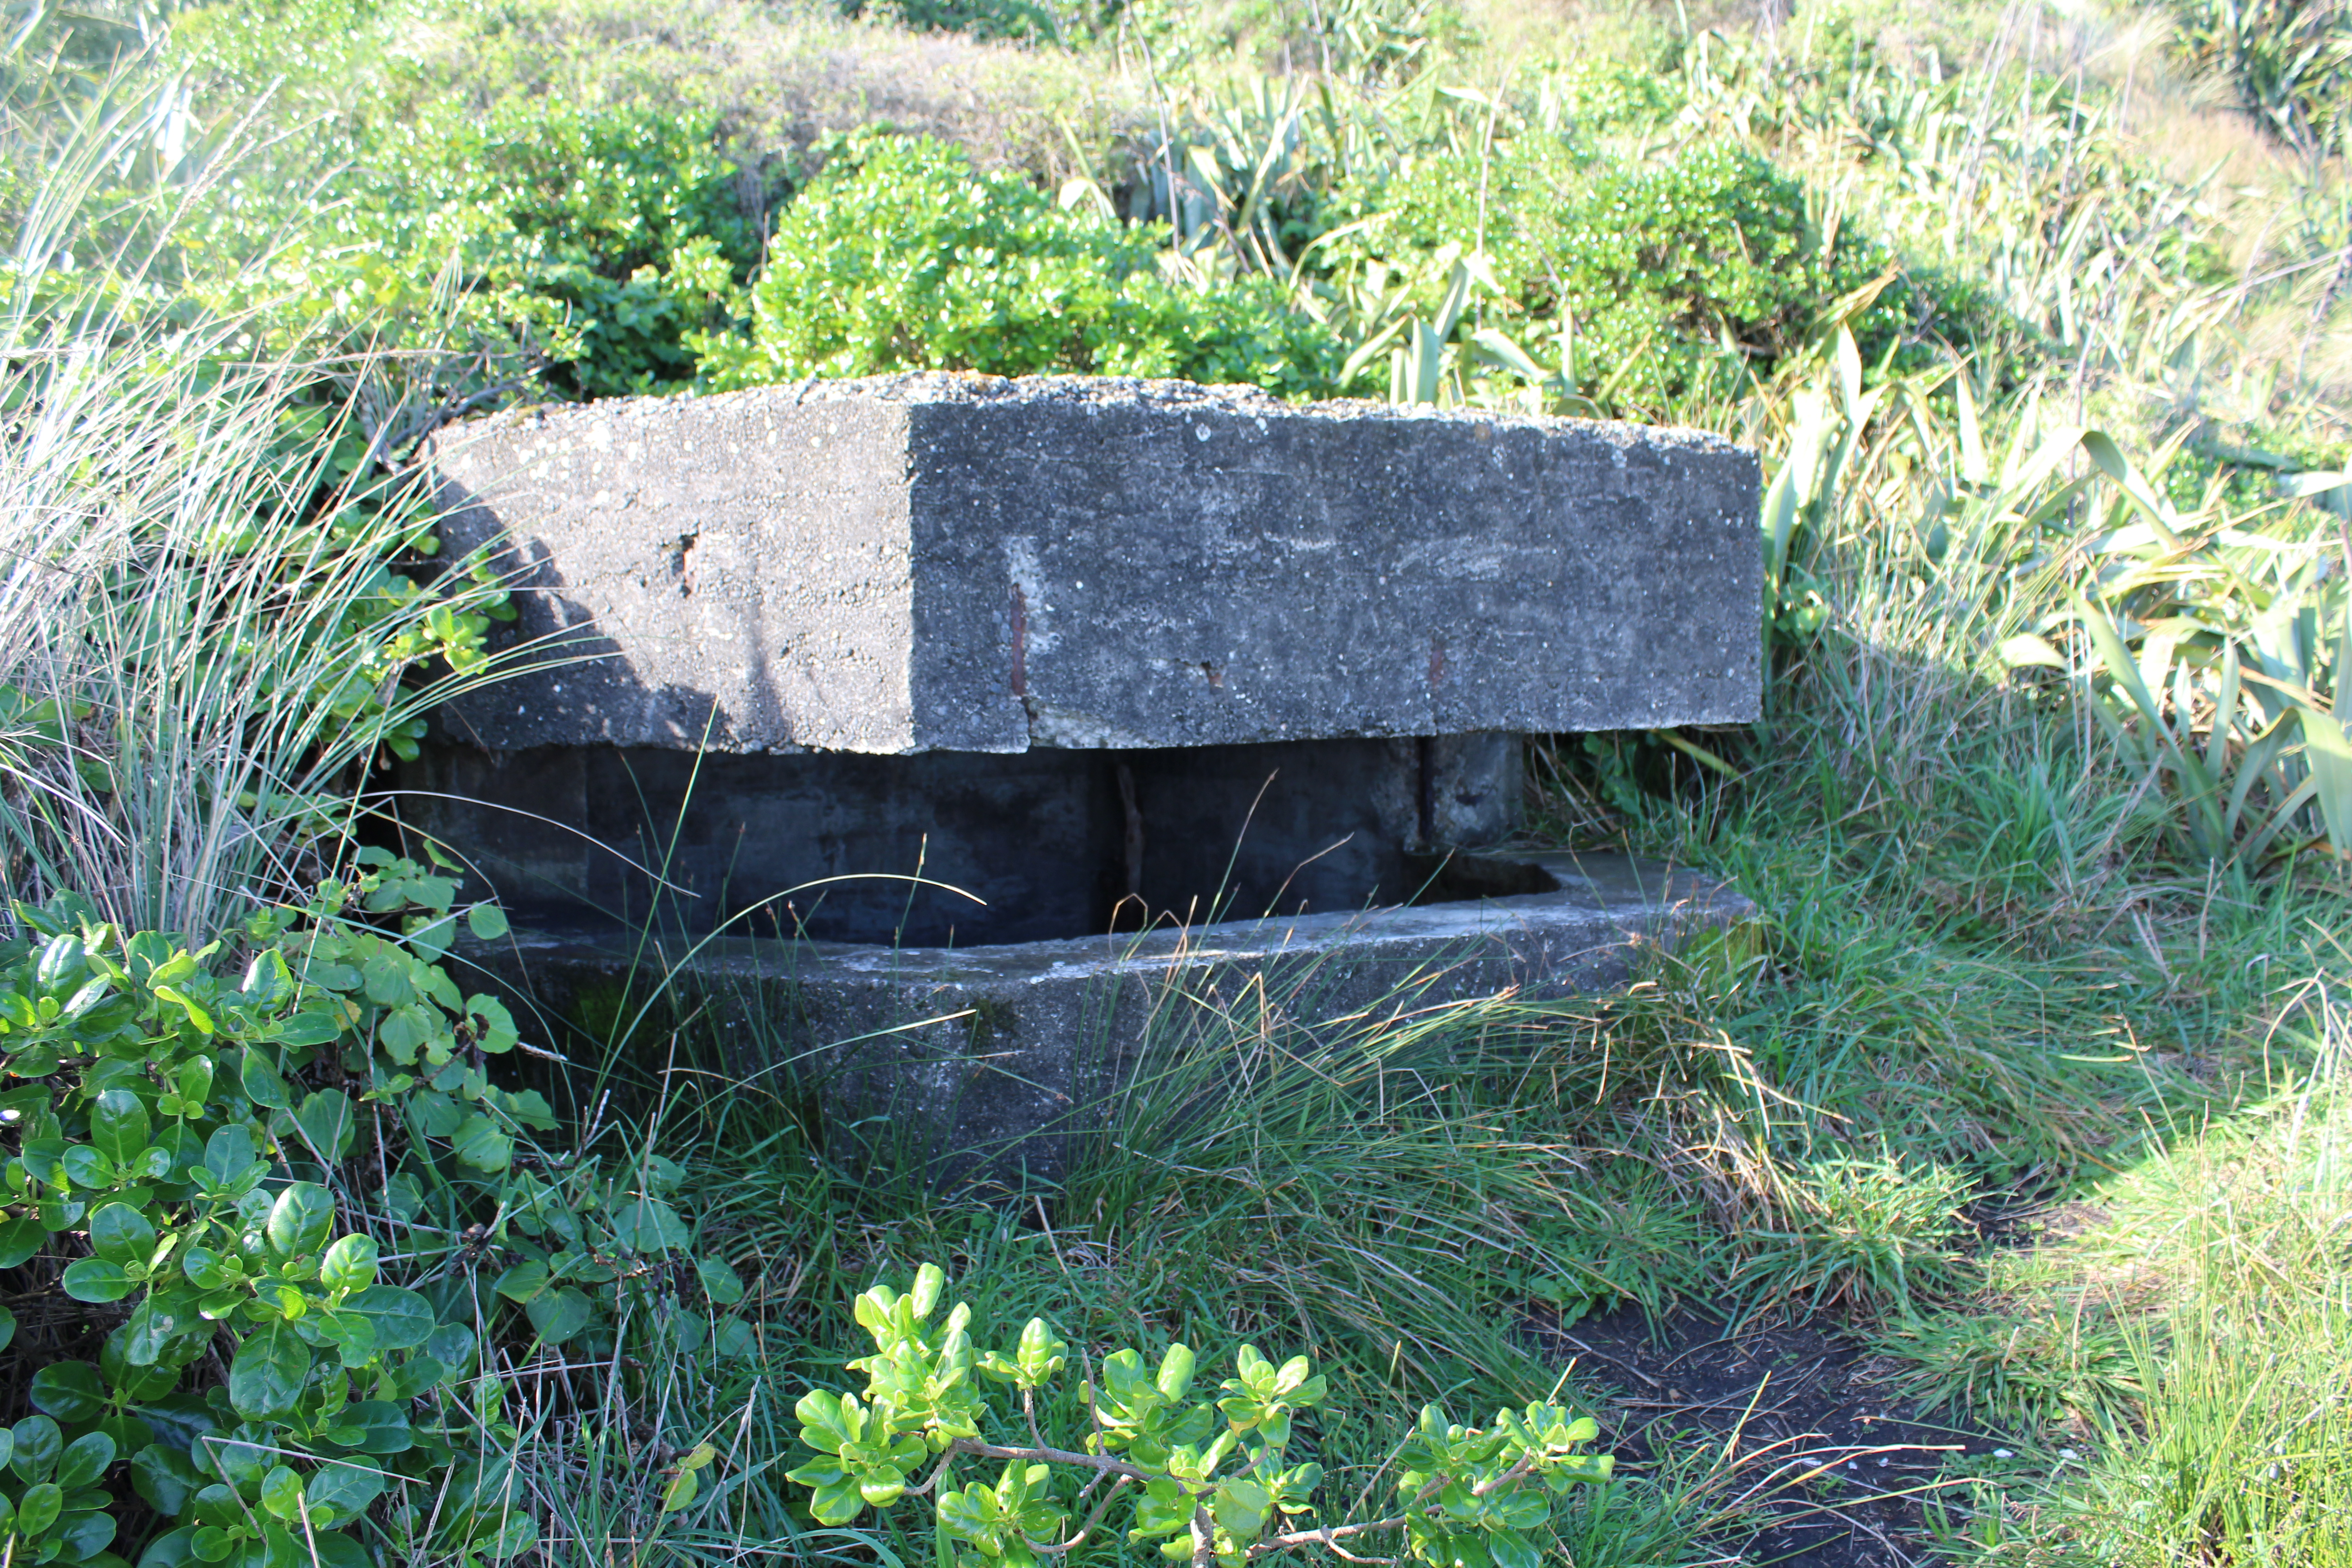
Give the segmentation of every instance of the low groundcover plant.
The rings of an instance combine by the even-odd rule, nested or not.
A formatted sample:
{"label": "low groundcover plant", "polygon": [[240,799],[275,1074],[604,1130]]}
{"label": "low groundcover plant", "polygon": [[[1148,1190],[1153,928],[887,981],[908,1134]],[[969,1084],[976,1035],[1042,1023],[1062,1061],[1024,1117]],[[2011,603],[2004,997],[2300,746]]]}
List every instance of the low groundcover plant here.
{"label": "low groundcover plant", "polygon": [[[1598,1434],[1595,1421],[1547,1403],[1498,1411],[1491,1426],[1465,1429],[1429,1405],[1395,1451],[1397,1508],[1386,1518],[1307,1526],[1322,1467],[1288,1458],[1298,1415],[1323,1403],[1328,1388],[1303,1355],[1277,1364],[1244,1343],[1216,1400],[1190,1399],[1197,1359],[1188,1345],[1171,1344],[1154,1374],[1133,1347],[1106,1356],[1099,1386],[1089,1377],[1077,1391],[1088,1426],[1077,1447],[1047,1444],[1039,1423],[1038,1397],[1067,1366],[1071,1348],[1037,1318],[1028,1321],[1011,1353],[975,1346],[969,1305],[958,1303],[935,1336],[924,1332],[946,1282],[941,1269],[926,1263],[905,1295],[880,1284],[856,1298],[856,1318],[873,1338],[877,1353],[845,1363],[868,1374],[865,1396],[813,1390],[797,1404],[803,1441],[819,1456],[790,1475],[814,1490],[812,1512],[825,1524],[847,1524],[866,1510],[933,1493],[938,1536],[968,1553],[961,1561],[1023,1568],[1072,1549],[1094,1533],[1123,1489],[1138,1486],[1129,1541],[1160,1541],[1164,1558],[1232,1568],[1271,1552],[1402,1531],[1415,1559],[1447,1568],[1535,1568],[1541,1556],[1531,1533],[1548,1521],[1550,1494],[1610,1478],[1613,1458],[1577,1452]],[[985,1441],[983,1429],[997,1425],[989,1383],[1017,1391],[1029,1443]],[[960,1456],[1004,1461],[997,1480],[954,1487],[951,1473]],[[1055,1489],[1056,1465],[1089,1476],[1067,1506]],[[1103,1495],[1067,1540],[1073,1511],[1099,1488]]]}

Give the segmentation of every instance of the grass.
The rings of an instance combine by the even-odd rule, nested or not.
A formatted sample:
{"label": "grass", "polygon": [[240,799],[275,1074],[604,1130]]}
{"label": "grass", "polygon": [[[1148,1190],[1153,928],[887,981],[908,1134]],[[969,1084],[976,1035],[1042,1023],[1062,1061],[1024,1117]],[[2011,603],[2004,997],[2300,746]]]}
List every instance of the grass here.
{"label": "grass", "polygon": [[[1998,1488],[1979,1481],[1969,1505],[1954,1509],[1950,1529],[1986,1560],[2146,1564],[2191,1562],[2328,1563],[2345,1561],[2352,1481],[2343,1337],[2352,1323],[2345,1240],[2352,1199],[2345,1162],[2351,1128],[2341,1075],[2347,1021],[2330,994],[2313,992],[2283,1021],[2331,1071],[2198,1127],[2082,1194],[2075,1226],[2045,1240],[2016,1266],[2021,1285],[2074,1310],[2047,1327],[2026,1409],[2062,1405],[2068,1423],[2040,1447],[2035,1472]],[[2078,1369],[2072,1386],[2052,1386],[2053,1370]],[[1952,1388],[1953,1368],[1929,1373]]]}
{"label": "grass", "polygon": [[[832,1157],[772,1079],[744,1083],[689,1009],[627,1031],[574,1019],[572,1152],[684,1167],[679,1206],[749,1284],[740,1302],[647,1310],[595,1361],[518,1340],[497,1347],[505,1391],[467,1417],[510,1459],[551,1563],[916,1562],[933,1549],[917,1510],[820,1530],[791,1485],[798,1392],[844,1383],[852,1293],[935,1259],[991,1323],[1044,1314],[1076,1344],[1307,1350],[1334,1380],[1333,1416],[1311,1433],[1336,1500],[1352,1495],[1424,1401],[1468,1416],[1551,1393],[1607,1415],[1605,1374],[1555,1364],[1528,1323],[1615,1309],[1820,1320],[1879,1349],[1918,1406],[2000,1432],[2012,1458],[1958,1465],[1930,1510],[1951,1559],[2114,1564],[2352,1563],[2347,1223],[2352,1221],[2343,861],[2317,849],[2212,858],[2184,840],[2168,778],[2094,721],[2076,687],[2000,658],[2012,637],[2053,636],[2054,570],[2141,516],[2077,447],[2021,480],[2052,429],[2107,420],[2203,541],[2225,527],[2320,529],[2188,441],[2196,429],[2343,462],[2344,305],[2321,288],[2341,169],[2286,167],[2164,80],[2134,22],[2086,14],[2044,34],[2027,7],[1959,7],[1938,44],[1981,70],[1937,82],[1918,61],[1842,79],[1825,58],[1733,39],[1668,142],[1732,137],[1766,151],[1926,267],[1964,270],[2065,341],[2048,374],[1997,357],[1890,376],[1869,411],[1831,332],[1769,377],[1709,385],[1664,414],[1726,431],[1810,472],[1778,567],[1786,607],[1817,606],[1820,633],[1781,637],[1764,721],[1706,744],[1740,759],[1729,780],[1641,735],[1555,751],[1532,803],[1538,837],[1632,849],[1723,874],[1767,911],[1752,928],[1650,960],[1624,993],[1538,1007],[1513,1000],[1325,1017],[1310,987],[1258,1010],[1204,1005],[1058,1187],[988,1202]],[[177,339],[110,316],[95,357],[28,335],[19,310],[7,374],[38,379],[53,426],[11,425],[0,478],[16,562],[0,592],[0,675],[21,690],[5,813],[11,891],[79,885],[128,922],[220,930],[248,887],[317,874],[278,812],[348,790],[374,738],[446,689],[399,686],[347,745],[307,694],[373,654],[383,625],[289,621],[289,581],[237,565],[299,543],[347,427],[330,421],[285,447],[278,412],[350,366],[236,362],[236,337]],[[656,30],[620,0],[518,5],[502,33],[443,17],[414,39],[417,80],[438,91],[583,89],[605,78],[730,111],[780,147],[880,113],[1059,176],[1088,174],[1165,109],[1249,109],[1227,89],[1284,46],[1251,7],[1195,36],[1193,75],[1129,37],[1066,54],[911,34],[772,6],[673,10]],[[1553,1522],[1577,1564],[1727,1563],[1773,1508],[1822,1499],[1791,1458],[1691,1440],[1569,1500]],[[1660,13],[1556,20],[1495,5],[1444,68],[1489,83],[1580,47],[1633,59],[1683,37]],[[1465,127],[1379,81],[1343,83],[1346,158],[1410,157]],[[375,590],[386,521],[346,555],[308,558],[292,579],[330,609]],[[2020,57],[2064,47],[2095,115],[1994,94]],[[2225,190],[2143,152],[2188,128],[2235,160]],[[2147,258],[2177,235],[2210,247],[2227,276],[2195,287]],[[702,1441],[719,1455],[694,1503],[662,1507],[669,1467]],[[224,555],[202,529],[260,513],[287,531]],[[63,712],[108,783],[37,751]],[[236,679],[210,637],[263,644],[268,679]],[[2193,700],[2174,714],[2209,742],[2214,719]],[[1456,359],[1454,396],[1494,393]],[[106,597],[114,571],[152,591]]]}
{"label": "grass", "polygon": [[1988,1420],[2003,1431],[2039,1431],[2069,1422],[2114,1430],[2145,1394],[2132,1346],[2108,1306],[2078,1294],[2073,1299],[2041,1297],[2003,1305],[1990,1301],[1890,1327],[1876,1342],[1884,1352],[1908,1363],[1902,1387],[1925,1408]]}
{"label": "grass", "polygon": [[478,636],[502,601],[499,584],[461,563],[421,565],[437,549],[428,486],[392,464],[417,396],[397,355],[256,356],[241,320],[180,321],[156,304],[179,223],[231,176],[254,132],[232,124],[208,153],[158,170],[143,191],[112,183],[143,151],[155,86],[128,68],[86,85],[86,101],[5,106],[9,153],[45,165],[47,184],[17,217],[8,314],[0,317],[0,399],[12,412],[0,443],[0,866],[12,896],[37,901],[64,889],[85,892],[122,929],[174,931],[196,948],[267,900],[314,885],[356,816],[352,791],[382,745],[412,742],[431,706],[488,678]]}
{"label": "grass", "polygon": [[[2156,1173],[2197,1145],[2188,1128],[2224,1124],[2275,1081],[2319,1082],[2331,1071],[2323,1042],[2271,1025],[2280,999],[2257,965],[2230,984],[2212,953],[2333,962],[2307,939],[2340,888],[2278,886],[2263,900],[2147,879],[2125,885],[2154,910],[2051,911],[1953,877],[1969,897],[1939,905],[1910,896],[1919,863],[1979,865],[2013,829],[2005,813],[1847,812],[1824,824],[1817,803],[1784,793],[1625,825],[1649,848],[1706,847],[1772,910],[1757,953],[1736,943],[1665,957],[1629,993],[1549,1009],[1493,1003],[1428,1019],[1316,1032],[1301,1015],[1206,1031],[1061,1188],[1008,1208],[826,1173],[782,1110],[732,1110],[737,1130],[689,1135],[710,1192],[701,1220],[745,1269],[785,1287],[761,1309],[773,1376],[824,1379],[851,1348],[841,1294],[937,1258],[991,1323],[1043,1313],[1076,1343],[1229,1344],[1244,1337],[1312,1352],[1355,1417],[1319,1435],[1335,1476],[1377,1465],[1392,1422],[1429,1397],[1466,1412],[1547,1391],[1559,1375],[1517,1330],[1533,1300],[1577,1310],[1632,1300],[1661,1312],[1697,1301],[1763,1317],[1821,1312],[1908,1365],[1905,1384],[1923,1406],[1991,1426],[2033,1453],[2131,1441],[2180,1368],[2179,1336],[2144,1297],[2108,1298],[1981,1248],[1969,1215],[2105,1202],[2102,1172]],[[1785,1497],[1732,1456],[1694,1444],[1562,1518],[1581,1561],[1707,1562]],[[2004,1495],[2053,1517],[2080,1468],[2048,1480],[2026,1468],[1998,1483]],[[2173,1193],[2146,1205],[2177,1219]],[[2167,1241],[2168,1258],[2210,1245]]]}

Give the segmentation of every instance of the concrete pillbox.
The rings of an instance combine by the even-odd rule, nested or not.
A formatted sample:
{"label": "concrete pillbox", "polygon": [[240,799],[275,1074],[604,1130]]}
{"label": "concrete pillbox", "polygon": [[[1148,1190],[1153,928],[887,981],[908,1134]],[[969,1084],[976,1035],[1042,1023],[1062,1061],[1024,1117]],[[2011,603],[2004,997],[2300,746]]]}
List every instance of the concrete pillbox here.
{"label": "concrete pillbox", "polygon": [[528,927],[478,962],[554,1005],[634,984],[650,950],[634,932],[694,935],[674,983],[705,1003],[750,1073],[792,1065],[845,1141],[884,1130],[936,1172],[1055,1178],[1141,1075],[1192,1037],[1169,1022],[1217,999],[1278,997],[1304,1027],[1359,1016],[1385,998],[1543,997],[1622,981],[1634,948],[1747,917],[1747,900],[1691,870],[1517,852],[1528,734],[1747,721],[1759,710],[1761,654],[1756,459],[1712,436],[1600,423],[1363,405],[1287,405],[1248,390],[1115,380],[922,375],[508,414],[445,433],[435,444],[450,552],[492,551],[517,588],[516,675],[446,709],[434,743],[402,773],[411,823],[456,847]]}

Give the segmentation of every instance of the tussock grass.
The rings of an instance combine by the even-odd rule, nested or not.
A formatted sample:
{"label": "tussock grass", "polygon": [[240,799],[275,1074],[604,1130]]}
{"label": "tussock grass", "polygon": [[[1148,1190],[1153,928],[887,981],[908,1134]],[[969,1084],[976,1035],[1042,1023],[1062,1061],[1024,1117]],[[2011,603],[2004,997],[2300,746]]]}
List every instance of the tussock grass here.
{"label": "tussock grass", "polygon": [[[253,132],[229,125],[215,145],[163,163],[152,147],[173,88],[137,62],[88,85],[52,72],[62,102],[42,99],[37,71],[5,107],[11,157],[47,171],[19,218],[0,347],[0,866],[12,896],[37,900],[60,889],[82,892],[125,929],[177,931],[197,948],[269,900],[295,897],[325,869],[313,847],[354,821],[354,795],[383,739],[491,672],[463,660],[463,631],[498,604],[498,584],[458,568],[425,572],[411,550],[432,547],[430,487],[397,463],[412,389],[396,356],[362,353],[316,360],[257,353],[243,320],[180,316],[166,309],[178,226],[232,174]],[[461,660],[415,679],[421,664],[446,651]],[[76,250],[105,266],[58,268]]]}

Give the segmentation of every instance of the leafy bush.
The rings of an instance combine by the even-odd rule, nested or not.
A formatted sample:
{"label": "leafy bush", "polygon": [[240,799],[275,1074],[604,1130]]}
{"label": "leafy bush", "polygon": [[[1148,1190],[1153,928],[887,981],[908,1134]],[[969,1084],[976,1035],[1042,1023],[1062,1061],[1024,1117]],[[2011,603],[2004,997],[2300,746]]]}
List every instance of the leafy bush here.
{"label": "leafy bush", "polygon": [[[1516,138],[1484,167],[1475,151],[1430,159],[1357,200],[1364,237],[1335,245],[1327,265],[1342,273],[1447,247],[1486,257],[1500,321],[1526,321],[1562,339],[1567,378],[1575,386],[1615,385],[1650,404],[1688,394],[1711,364],[1761,376],[1811,336],[1832,302],[1862,290],[1895,267],[1888,253],[1851,224],[1825,228],[1813,213],[1804,186],[1750,151],[1704,145],[1654,167],[1620,163],[1564,137],[1532,132]],[[1851,329],[1874,362],[1934,331],[1968,339],[1975,306],[1963,293],[1934,291],[1898,276],[1851,319]]]}
{"label": "leafy bush", "polygon": [[1052,9],[1027,0],[839,0],[845,16],[886,18],[911,30],[960,32],[982,39],[1008,38],[1038,43],[1058,42],[1062,29]]}
{"label": "leafy bush", "polygon": [[[514,1022],[494,998],[462,994],[436,960],[457,931],[452,879],[377,851],[362,876],[325,886],[311,907],[258,911],[229,940],[193,951],[157,932],[120,933],[77,898],[14,911],[29,935],[0,950],[0,1131],[9,1156],[0,1179],[0,1267],[19,1272],[12,1299],[39,1321],[41,1344],[19,1345],[37,1412],[0,1436],[10,1470],[0,1531],[15,1530],[16,1562],[109,1563],[119,1524],[143,1505],[163,1521],[140,1560],[150,1568],[311,1562],[362,1568],[371,1537],[394,1552],[506,1558],[531,1544],[536,1526],[515,1504],[499,1387],[481,1354],[501,1315],[543,1344],[610,1342],[612,1315],[692,1286],[716,1301],[741,1295],[724,1265],[653,1269],[688,1240],[656,1162],[614,1181],[589,1161],[518,1160],[528,1133],[556,1125],[541,1096],[491,1085],[484,1063],[517,1045]],[[477,1289],[473,1260],[511,1258],[491,1292]],[[465,911],[478,935],[500,930],[496,910]],[[489,1225],[478,1249],[458,1234],[477,1215]],[[18,1325],[0,1310],[0,1343]]]}
{"label": "leafy bush", "polygon": [[[1039,1318],[1029,1321],[1010,1353],[974,1345],[969,1305],[958,1304],[935,1337],[926,1331],[946,1280],[937,1266],[923,1264],[907,1295],[879,1284],[856,1299],[855,1314],[877,1352],[846,1364],[867,1374],[864,1397],[814,1390],[797,1403],[803,1441],[818,1455],[790,1476],[814,1491],[810,1509],[821,1522],[839,1525],[910,1495],[934,1494],[938,1531],[980,1563],[1029,1568],[1088,1539],[1126,1486],[1139,1482],[1129,1542],[1159,1542],[1162,1558],[1234,1568],[1274,1550],[1338,1543],[1377,1532],[1402,1534],[1413,1558],[1434,1564],[1536,1568],[1542,1555],[1533,1538],[1552,1511],[1544,1495],[1609,1479],[1614,1460],[1575,1452],[1598,1434],[1595,1422],[1548,1403],[1499,1411],[1491,1428],[1465,1429],[1429,1406],[1396,1449],[1396,1512],[1382,1519],[1306,1526],[1322,1467],[1287,1460],[1300,1417],[1327,1399],[1327,1385],[1302,1355],[1277,1365],[1244,1343],[1217,1401],[1190,1399],[1197,1361],[1189,1346],[1171,1344],[1153,1371],[1132,1347],[1106,1356],[1099,1386],[1090,1380],[1078,1391],[1087,1429],[1076,1447],[1049,1446],[1039,1428],[1038,1403],[1067,1364],[1070,1350]],[[1093,1472],[1086,1492],[1116,1477],[1073,1538],[1059,1540],[1073,1521],[1053,1479],[1055,1464]],[[991,1442],[988,1433],[1013,1424],[991,1406],[982,1377],[1017,1392],[1029,1442]],[[1005,1460],[998,1480],[952,1487],[950,1470],[959,1456]]]}
{"label": "leafy bush", "polygon": [[1126,226],[1088,213],[1063,208],[1014,173],[977,173],[962,152],[926,138],[887,138],[856,145],[800,197],[775,228],[765,269],[754,288],[751,339],[701,338],[709,383],[723,389],[818,376],[853,376],[898,370],[965,370],[1008,375],[1053,372],[1177,377],[1209,383],[1247,383],[1294,395],[1327,385],[1335,347],[1308,321],[1289,312],[1270,284],[1197,291],[1171,283],[1158,270],[1164,229]]}
{"label": "leafy bush", "polygon": [[[346,1528],[398,1477],[446,1470],[456,1457],[444,1424],[416,1411],[414,1403],[470,1373],[478,1347],[470,1325],[445,1321],[419,1293],[378,1281],[378,1244],[341,1220],[322,1175],[351,1152],[360,1110],[344,1089],[321,1089],[298,1098],[287,1076],[319,1067],[392,1097],[396,1061],[373,1058],[357,1019],[432,1028],[446,1062],[458,1040],[491,1051],[512,1045],[512,1025],[488,999],[459,1000],[442,984],[396,1015],[366,998],[358,957],[379,994],[414,992],[407,953],[352,931],[289,932],[278,916],[261,917],[245,933],[256,945],[240,982],[155,932],[121,935],[73,900],[17,914],[42,941],[9,952],[0,1037],[12,1089],[0,1265],[32,1270],[35,1300],[57,1294],[100,1310],[131,1302],[95,1358],[51,1360],[33,1374],[31,1398],[41,1413],[16,1425],[16,1533],[29,1560],[93,1561],[111,1542],[121,1496],[96,1484],[118,1467],[134,1495],[172,1524],[142,1559],[154,1563],[278,1561],[312,1540],[320,1562],[357,1564],[368,1560]],[[525,1100],[485,1101],[475,1116],[493,1139],[514,1114],[544,1115]],[[192,1374],[225,1333],[227,1378],[205,1388]],[[93,1312],[86,1335],[121,1314]]]}
{"label": "leafy bush", "polygon": [[709,117],[533,100],[501,106],[478,122],[454,113],[359,128],[357,151],[340,142],[331,152],[344,166],[320,180],[310,170],[328,151],[296,142],[268,158],[248,159],[228,180],[230,196],[183,223],[177,254],[194,299],[221,312],[262,308],[282,346],[390,330],[395,347],[440,353],[443,379],[469,374],[474,388],[538,374],[558,395],[585,397],[673,390],[694,378],[688,334],[726,327],[741,309],[740,289],[759,259],[760,237],[742,202],[744,173],[719,153],[720,132]]}
{"label": "leafy bush", "polygon": [[[524,1141],[553,1124],[541,1097],[490,1082],[489,1065],[517,1037],[495,1001],[461,993],[440,963],[461,920],[494,933],[496,910],[456,911],[454,879],[352,845],[367,774],[381,752],[412,747],[429,703],[487,675],[480,637],[503,595],[488,574],[435,562],[429,490],[399,460],[439,411],[389,356],[276,359],[177,286],[225,230],[173,227],[173,214],[221,192],[205,158],[158,155],[146,116],[130,113],[11,142],[43,153],[18,255],[31,263],[6,328],[0,542],[19,566],[0,598],[0,838],[8,889],[56,896],[14,908],[0,949],[0,1252],[20,1419],[0,1435],[0,1531],[11,1561],[115,1563],[144,1544],[147,1563],[365,1564],[375,1549],[500,1558],[530,1543],[508,1460],[519,1440],[485,1347],[594,1340],[625,1310],[735,1287],[719,1270],[671,1268],[687,1229],[661,1194],[674,1173],[649,1158],[612,1173],[583,1152],[551,1160]],[[136,106],[153,82],[106,83]]]}

